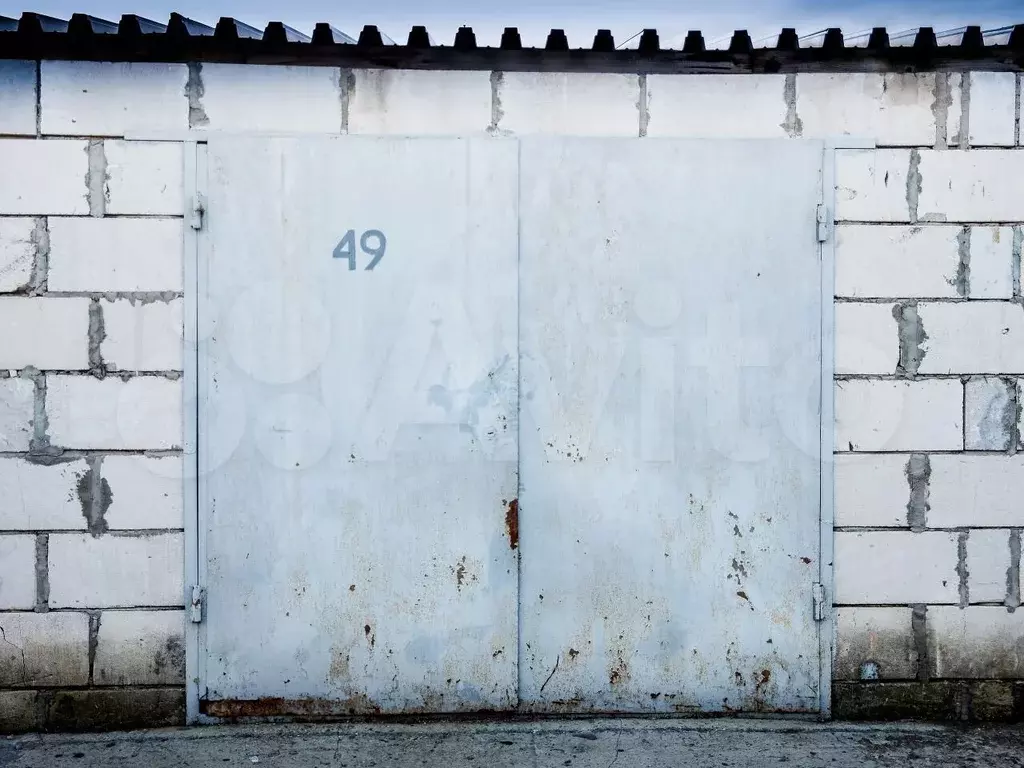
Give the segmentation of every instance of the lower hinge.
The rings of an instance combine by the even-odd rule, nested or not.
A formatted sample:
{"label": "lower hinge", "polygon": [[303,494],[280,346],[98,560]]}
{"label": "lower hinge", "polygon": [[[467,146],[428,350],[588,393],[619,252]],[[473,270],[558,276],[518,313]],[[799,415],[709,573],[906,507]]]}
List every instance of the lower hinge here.
{"label": "lower hinge", "polygon": [[198,585],[193,585],[191,590],[190,613],[190,621],[193,623],[201,623],[203,618],[204,589]]}
{"label": "lower hinge", "polygon": [[816,229],[817,241],[820,243],[826,243],[829,239],[831,228],[831,223],[829,220],[828,209],[826,205],[822,204],[818,204],[816,208]]}
{"label": "lower hinge", "polygon": [[812,586],[813,619],[816,621],[824,621],[826,617],[826,597],[824,585],[816,582]]}
{"label": "lower hinge", "polygon": [[197,194],[192,200],[191,210],[189,216],[189,224],[192,229],[198,231],[203,229],[206,207],[205,201],[202,195]]}

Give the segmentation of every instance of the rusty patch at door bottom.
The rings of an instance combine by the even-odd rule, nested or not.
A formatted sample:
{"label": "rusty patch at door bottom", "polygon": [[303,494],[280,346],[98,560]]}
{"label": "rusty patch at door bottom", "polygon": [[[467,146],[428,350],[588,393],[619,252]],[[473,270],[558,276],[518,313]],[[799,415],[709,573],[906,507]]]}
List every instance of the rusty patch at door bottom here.
{"label": "rusty patch at door bottom", "polygon": [[247,700],[205,700],[200,702],[200,713],[213,717],[226,718],[295,717],[332,717],[373,714],[381,714],[381,709],[364,695],[357,695],[343,700],[305,699],[287,699],[279,697],[269,697]]}

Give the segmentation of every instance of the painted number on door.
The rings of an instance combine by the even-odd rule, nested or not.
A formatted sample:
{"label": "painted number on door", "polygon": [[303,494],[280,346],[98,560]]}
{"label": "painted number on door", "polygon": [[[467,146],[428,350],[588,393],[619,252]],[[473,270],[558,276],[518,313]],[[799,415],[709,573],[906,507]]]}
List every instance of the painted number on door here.
{"label": "painted number on door", "polygon": [[[385,254],[387,239],[382,231],[374,229],[363,231],[359,239],[359,248],[365,255],[370,257],[369,263],[365,266],[364,270],[373,270]],[[348,270],[355,271],[357,258],[356,249],[355,231],[350,229],[345,234],[333,251],[333,258],[348,260]]]}

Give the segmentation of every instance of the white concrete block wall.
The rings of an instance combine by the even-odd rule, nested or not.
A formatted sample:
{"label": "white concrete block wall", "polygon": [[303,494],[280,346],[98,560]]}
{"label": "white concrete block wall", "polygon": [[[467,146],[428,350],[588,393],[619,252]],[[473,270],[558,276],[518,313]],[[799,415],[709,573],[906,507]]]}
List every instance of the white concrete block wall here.
{"label": "white concrete block wall", "polygon": [[0,304],[0,325],[5,331],[0,337],[0,368],[21,369],[32,366],[42,369],[80,370],[89,368],[88,337],[90,300],[85,298],[6,297]]}
{"label": "white concrete block wall", "polygon": [[187,128],[212,132],[481,136],[580,135],[662,138],[857,138],[876,142],[878,149],[841,150],[836,160],[836,606],[838,679],[1023,678],[1019,601],[1024,460],[1021,456],[1021,324],[1020,259],[1024,205],[1018,107],[1021,78],[1003,73],[940,74],[636,75],[406,71],[216,65],[2,62],[0,66],[0,163],[15,184],[0,184],[0,321],[22,330],[0,344],[0,496],[13,502],[0,506],[0,626],[14,627],[37,671],[17,672],[0,652],[1,704],[19,705],[24,689],[47,686],[180,686],[183,613],[181,445],[183,256],[183,148],[169,133]]}
{"label": "white concrete block wall", "polygon": [[114,214],[180,216],[183,212],[184,201],[183,182],[183,150],[181,144],[175,142],[121,141],[115,140],[102,143],[106,176],[105,192],[106,196],[105,213]]}
{"label": "white concrete block wall", "polygon": [[865,379],[837,381],[835,397],[836,431],[836,446],[838,451],[860,451],[963,450],[963,384],[957,379],[929,379],[916,381]]}
{"label": "white concrete block wall", "polygon": [[[908,607],[847,607],[836,610],[837,642],[834,678],[844,680],[858,680],[862,674],[874,672],[878,679],[911,679],[916,677],[918,653],[914,639],[912,610]],[[866,664],[874,665],[874,670],[863,669]]]}
{"label": "white concrete block wall", "polygon": [[111,293],[139,293],[178,292],[182,290],[183,273],[182,250],[183,223],[181,218],[131,218],[127,217],[85,218],[50,218],[48,225],[48,287],[50,291]]}
{"label": "white concrete block wall", "polygon": [[[1021,455],[1020,380],[1024,363],[1017,339],[1024,331],[1019,278],[1024,203],[1017,187],[1024,156],[1015,145],[1018,76],[999,73],[950,74],[950,104],[931,141],[909,141],[914,147],[840,151],[837,161],[836,304],[837,337],[835,599],[838,614],[837,679],[860,680],[876,672],[881,680],[1011,679],[1024,677],[1019,659],[1024,645],[1020,606],[1021,529],[1024,525],[1024,464]],[[898,345],[898,366],[887,373],[847,341],[852,336],[875,346]],[[897,307],[887,340],[876,307]]]}
{"label": "white concrete block wall", "polygon": [[496,127],[503,134],[532,134],[635,137],[639,135],[640,116],[639,75],[600,74],[530,73],[504,72],[495,83],[494,101],[498,111]]}
{"label": "white concrete block wall", "polygon": [[46,613],[0,613],[0,626],[3,630],[3,640],[0,644],[0,685],[7,687],[54,687],[87,685],[89,676],[89,619],[87,614],[78,612]]}
{"label": "white concrete block wall", "polygon": [[4,215],[84,215],[90,213],[89,190],[87,184],[89,168],[88,141],[56,139],[43,141],[32,139],[2,139],[0,143],[0,165],[4,170],[5,183],[0,186],[0,211]]}
{"label": "white concrete block wall", "polygon": [[172,450],[181,448],[181,382],[160,376],[137,376],[125,380],[110,375],[103,379],[80,376],[54,375],[46,377],[46,404],[51,443],[56,446],[73,449],[142,450]]}
{"label": "white concrete block wall", "polygon": [[935,110],[937,79],[945,76],[932,73],[906,74],[851,73],[847,74],[803,74],[796,77],[796,112],[802,125],[801,136],[824,138],[845,136],[874,139],[880,145],[929,146],[935,144],[937,127]]}
{"label": "white concrete block wall", "polygon": [[969,142],[971,146],[1013,146],[1015,142],[1016,101],[1017,75],[1011,72],[970,72],[966,76],[970,93],[969,134]]}
{"label": "white concrete block wall", "polygon": [[[1010,227],[976,226],[966,228],[954,225],[918,226],[842,224],[836,228],[836,297],[849,299],[902,298],[976,298],[1009,299],[1013,298],[1013,231]],[[970,269],[960,265],[962,257]]]}
{"label": "white concrete block wall", "polygon": [[118,299],[113,301],[104,300],[99,303],[103,318],[104,338],[100,346],[100,353],[104,364],[109,370],[126,371],[179,371],[182,367],[182,331],[183,325],[182,300],[178,299],[167,302],[144,303],[128,299]]}
{"label": "white concrete block wall", "polygon": [[40,126],[43,135],[105,136],[121,136],[134,132],[184,130],[188,128],[188,102],[183,98],[188,78],[188,68],[185,64],[43,61],[41,65]]}
{"label": "white concrete block wall", "polygon": [[358,70],[346,74],[345,124],[349,134],[374,135],[457,135],[461,136],[484,135],[493,124],[491,73],[478,71]]}
{"label": "white concrete block wall", "polygon": [[121,685],[144,685],[179,684],[184,675],[184,615],[180,610],[165,611],[104,611],[99,626],[95,665],[95,678],[98,684]]}
{"label": "white concrete block wall", "polygon": [[907,531],[874,531],[864,532],[843,530],[835,534],[835,598],[840,605],[932,603],[957,603],[959,599],[959,579],[957,571],[958,534],[944,531],[913,532]]}
{"label": "white concrete block wall", "polygon": [[115,533],[96,537],[89,534],[50,534],[49,539],[48,579],[49,583],[49,606],[56,608],[85,608],[98,605],[123,607],[146,606],[181,606],[183,602],[183,564],[182,533],[134,534]]}
{"label": "white concrete block wall", "polygon": [[35,691],[123,686],[181,686],[184,619],[182,482],[181,475],[183,228],[183,150],[177,141],[131,141],[134,134],[187,130],[190,116],[187,65],[42,62],[38,89],[36,63],[2,62],[0,66],[0,156],[5,182],[0,185],[0,447],[0,631],[0,707],[29,707],[32,714],[14,717],[5,712],[0,723],[32,724],[39,704]]}
{"label": "white concrete block wall", "polygon": [[32,278],[37,243],[39,220],[28,217],[0,218],[0,293],[16,292],[27,288]]}
{"label": "white concrete block wall", "polygon": [[37,537],[33,535],[15,534],[0,535],[0,610],[11,609],[31,610],[36,606],[36,561]]}
{"label": "white concrete block wall", "polygon": [[908,473],[909,454],[861,454],[845,453],[836,455],[834,469],[835,499],[835,525],[842,528],[851,527],[890,527],[901,528],[909,526],[908,507],[910,500]]}
{"label": "white concrete block wall", "polygon": [[75,458],[55,464],[37,464],[19,457],[3,457],[0,461],[0,530],[31,531],[86,529],[86,518],[83,512],[83,493],[88,494],[90,464],[83,458]]}
{"label": "white concrete block wall", "polygon": [[0,135],[36,135],[36,61],[27,61],[9,60],[0,62]]}
{"label": "white concrete block wall", "polygon": [[16,376],[9,378],[0,378],[0,451],[28,451],[31,444],[36,416],[35,412],[36,392],[37,388],[34,382],[26,377]]}
{"label": "white concrete block wall", "polygon": [[787,92],[787,77],[783,75],[751,75],[738,78],[730,75],[649,75],[646,79],[646,109],[648,116],[646,135],[652,137],[697,138],[784,138],[797,133],[794,125],[787,126],[787,117],[793,111],[787,102],[796,96]]}
{"label": "white concrete block wall", "polygon": [[890,374],[895,372],[899,362],[899,340],[893,332],[897,322],[893,314],[893,306],[888,304],[866,303],[840,303],[835,306],[835,367],[837,373],[858,374]]}
{"label": "white concrete block wall", "polygon": [[180,478],[180,459],[173,456],[157,457],[112,455],[104,457],[100,466],[100,474],[112,490],[112,496],[104,518],[110,530],[151,529],[179,529],[183,527],[183,484]]}
{"label": "white concrete block wall", "polygon": [[336,134],[342,132],[344,96],[341,73],[337,68],[322,67],[238,65],[232,64],[192,64],[190,90],[193,95],[189,100],[192,127],[209,131],[305,133]]}

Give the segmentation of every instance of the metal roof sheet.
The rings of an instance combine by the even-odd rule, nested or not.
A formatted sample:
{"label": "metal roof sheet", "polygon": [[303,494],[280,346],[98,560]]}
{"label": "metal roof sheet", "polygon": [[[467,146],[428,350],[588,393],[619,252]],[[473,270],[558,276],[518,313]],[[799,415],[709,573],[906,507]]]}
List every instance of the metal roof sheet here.
{"label": "metal roof sheet", "polygon": [[745,30],[735,31],[726,47],[709,46],[700,31],[689,31],[680,47],[664,47],[656,29],[642,30],[634,47],[617,46],[610,30],[599,30],[586,47],[572,48],[564,30],[552,29],[543,48],[524,48],[517,28],[506,27],[498,47],[478,46],[472,27],[459,27],[452,46],[436,46],[424,26],[413,26],[404,44],[398,44],[372,24],[364,27],[356,39],[326,23],[318,23],[310,36],[276,21],[261,30],[225,16],[212,27],[174,13],[166,24],[129,14],[114,22],[79,13],[67,20],[26,12],[17,20],[0,16],[0,59],[47,59],[121,61],[222,62],[431,69],[494,69],[512,71],[716,72],[875,71],[916,71],[932,69],[977,69],[1024,71],[1024,24],[986,30],[974,25],[937,33],[930,27],[892,32],[879,28],[846,36],[837,27],[801,35],[787,27],[772,39],[753,41]]}

